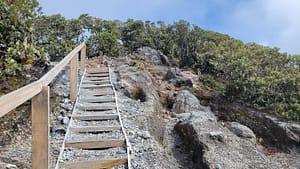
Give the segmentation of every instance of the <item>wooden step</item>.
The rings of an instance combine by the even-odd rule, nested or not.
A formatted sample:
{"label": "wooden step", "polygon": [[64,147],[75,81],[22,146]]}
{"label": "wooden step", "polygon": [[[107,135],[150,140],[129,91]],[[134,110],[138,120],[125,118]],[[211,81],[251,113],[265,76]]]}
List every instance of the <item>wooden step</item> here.
{"label": "wooden step", "polygon": [[114,159],[105,159],[89,161],[85,161],[71,162],[64,162],[60,164],[61,168],[70,169],[98,169],[109,168],[116,167],[122,165],[126,165],[127,161],[127,158],[118,158]]}
{"label": "wooden step", "polygon": [[107,68],[89,68],[85,71],[88,73],[108,73],[109,71],[109,69]]}
{"label": "wooden step", "polygon": [[94,90],[91,92],[87,92],[87,94],[89,94],[93,96],[103,96],[110,95],[114,95],[114,94],[113,90],[109,91],[103,90]]}
{"label": "wooden step", "polygon": [[109,77],[109,74],[87,74],[84,76],[89,77]]}
{"label": "wooden step", "polygon": [[81,102],[96,103],[101,103],[114,102],[115,100],[113,97],[109,98],[103,98],[92,97],[88,98],[85,98],[79,99],[80,104]]}
{"label": "wooden step", "polygon": [[72,115],[71,117],[76,120],[90,121],[93,120],[111,120],[118,119],[118,114],[104,114],[102,115]]}
{"label": "wooden step", "polygon": [[99,71],[87,71],[86,74],[109,74],[109,70],[101,70]]}
{"label": "wooden step", "polygon": [[101,132],[112,131],[121,130],[121,126],[85,126],[83,127],[70,127],[70,131],[82,133],[95,132]]}
{"label": "wooden step", "polygon": [[98,111],[111,110],[115,109],[115,108],[114,104],[113,106],[86,106],[76,107],[80,110],[91,111]]}
{"label": "wooden step", "polygon": [[87,72],[86,75],[105,75],[103,74],[109,75],[109,74],[108,70],[107,72],[89,72],[91,73]]}
{"label": "wooden step", "polygon": [[85,76],[84,81],[103,81],[110,80],[109,77],[86,77]]}
{"label": "wooden step", "polygon": [[101,81],[83,81],[82,84],[110,84],[110,81],[108,80],[105,80]]}
{"label": "wooden step", "polygon": [[92,88],[99,88],[108,87],[112,87],[112,85],[110,84],[94,85],[90,85],[89,84],[85,85],[82,85],[81,88],[89,89]]}
{"label": "wooden step", "polygon": [[81,149],[98,149],[105,148],[120,147],[124,145],[125,144],[125,140],[121,139],[108,139],[94,140],[90,139],[90,140],[70,141],[66,141],[65,143],[65,147],[71,147]]}

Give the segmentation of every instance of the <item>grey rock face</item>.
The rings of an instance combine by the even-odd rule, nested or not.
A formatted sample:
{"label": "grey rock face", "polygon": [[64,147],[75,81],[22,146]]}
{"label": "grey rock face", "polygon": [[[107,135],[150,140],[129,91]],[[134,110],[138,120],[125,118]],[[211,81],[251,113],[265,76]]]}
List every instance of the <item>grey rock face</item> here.
{"label": "grey rock face", "polygon": [[175,102],[173,106],[172,111],[178,114],[183,113],[190,113],[194,111],[195,110],[203,110],[204,108],[204,107],[200,105],[199,101],[191,92],[187,90],[182,90],[184,91],[179,92],[175,100]]}
{"label": "grey rock face", "polygon": [[166,80],[168,80],[176,78],[176,69],[174,68],[169,68],[164,78]]}
{"label": "grey rock face", "polygon": [[256,137],[252,130],[246,126],[243,125],[237,122],[231,122],[229,128],[229,130],[239,137],[243,138],[247,138],[251,139],[253,138],[255,142]]}
{"label": "grey rock face", "polygon": [[138,49],[137,50],[137,54],[140,56],[137,56],[142,58],[140,59],[146,60],[146,61],[155,65],[169,65],[169,62],[167,56],[164,55],[160,52],[156,50],[149,47],[143,47]]}
{"label": "grey rock face", "polygon": [[[180,121],[176,124],[174,128],[181,137],[186,147],[192,152],[191,155],[195,160],[193,168],[200,169],[224,168],[243,169],[279,169],[283,167],[279,163],[272,161],[266,157],[266,155],[257,148],[255,143],[248,139],[241,138],[232,133],[230,130],[217,123],[216,119],[214,120],[211,118],[202,118],[207,117],[213,116],[212,111],[199,111],[197,112],[193,112],[190,117]],[[245,129],[245,125],[241,128]]]}
{"label": "grey rock face", "polygon": [[177,96],[173,109],[174,112],[181,113],[185,112],[185,114],[180,114],[178,123],[174,127],[175,131],[179,134],[185,145],[191,152],[192,159],[194,159],[193,168],[200,169],[225,168],[242,169],[250,169],[254,168],[259,169],[279,169],[283,167],[280,164],[269,159],[264,154],[260,149],[256,147],[255,136],[249,128],[238,123],[233,123],[230,125],[232,132],[229,129],[218,123],[216,118],[209,108],[202,107],[196,97],[187,90],[182,90]]}
{"label": "grey rock face", "polygon": [[193,87],[193,83],[191,79],[185,77],[181,77],[177,79],[176,78],[175,85],[177,87]]}

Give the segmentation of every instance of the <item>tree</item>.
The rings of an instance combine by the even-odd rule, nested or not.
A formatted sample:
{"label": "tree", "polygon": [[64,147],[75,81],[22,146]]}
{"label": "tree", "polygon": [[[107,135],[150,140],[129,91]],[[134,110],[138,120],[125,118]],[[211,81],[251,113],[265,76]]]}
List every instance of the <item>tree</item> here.
{"label": "tree", "polygon": [[137,48],[145,46],[151,46],[151,41],[148,36],[145,29],[144,22],[140,20],[135,21],[131,19],[128,19],[124,24],[122,27],[121,32],[122,37],[121,39],[123,43],[124,47],[125,47],[131,52],[135,51]]}
{"label": "tree", "polygon": [[34,33],[36,37],[38,37],[37,41],[37,45],[43,47],[46,52],[51,60],[56,61],[62,59],[66,55],[81,42],[83,41],[83,26],[80,20],[74,19],[68,20],[59,14],[48,16],[43,15],[39,17],[35,20],[34,29]]}
{"label": "tree", "polygon": [[119,56],[123,54],[123,47],[120,42],[121,36],[120,27],[121,25],[119,21],[108,21],[104,20],[96,19],[95,24],[91,30],[91,35],[87,42],[88,48],[89,46],[88,53],[90,57],[102,55],[115,56],[113,57]]}
{"label": "tree", "polygon": [[25,1],[21,0],[10,1],[6,0],[2,0],[0,3],[0,75],[1,79],[5,79],[9,77],[17,74],[17,72],[21,70],[20,67],[25,64],[31,63],[35,60],[42,59],[43,57],[41,51],[36,47],[34,39],[35,38],[32,33],[33,29],[33,21],[36,17],[40,11],[39,3],[35,0],[29,0]]}

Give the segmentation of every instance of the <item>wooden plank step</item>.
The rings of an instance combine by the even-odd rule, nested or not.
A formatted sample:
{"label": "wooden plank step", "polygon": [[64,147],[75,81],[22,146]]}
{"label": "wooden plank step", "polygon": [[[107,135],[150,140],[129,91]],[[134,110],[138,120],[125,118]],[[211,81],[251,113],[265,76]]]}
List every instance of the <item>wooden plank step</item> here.
{"label": "wooden plank step", "polygon": [[115,100],[116,99],[112,97],[110,98],[103,98],[92,97],[88,98],[83,98],[78,100],[81,102],[96,103],[101,103],[114,102]]}
{"label": "wooden plank step", "polygon": [[84,76],[89,77],[109,77],[109,74],[87,74]]}
{"label": "wooden plank step", "polygon": [[101,115],[97,114],[99,115],[72,115],[71,117],[76,120],[90,121],[93,120],[111,120],[118,119],[118,114],[105,114]]}
{"label": "wooden plank step", "polygon": [[110,84],[110,81],[108,80],[105,80],[101,81],[83,81],[82,84]]}
{"label": "wooden plank step", "polygon": [[101,90],[94,90],[91,92],[86,93],[89,94],[93,96],[103,96],[110,95],[114,95],[114,94],[113,90],[109,91]]}
{"label": "wooden plank step", "polygon": [[88,73],[94,73],[105,72],[109,72],[109,70],[106,66],[106,68],[89,68],[85,71]]}
{"label": "wooden plank step", "polygon": [[115,109],[115,108],[114,104],[113,106],[86,106],[76,107],[80,110],[91,111],[98,111],[111,110]]}
{"label": "wooden plank step", "polygon": [[105,74],[109,73],[109,70],[108,69],[104,69],[102,70],[87,70],[87,72],[85,73],[92,74],[102,74],[107,73]]}
{"label": "wooden plank step", "polygon": [[108,75],[109,77],[109,72],[99,72],[95,73],[97,72],[88,73],[87,71],[86,76],[96,76],[100,75],[98,76],[104,75]]}
{"label": "wooden plank step", "polygon": [[88,85],[82,85],[81,88],[99,88],[108,87],[112,87],[112,85],[110,84],[106,84],[96,85],[92,85],[86,84]]}
{"label": "wooden plank step", "polygon": [[65,143],[65,147],[71,147],[81,149],[98,149],[105,148],[120,147],[124,145],[125,144],[125,140],[119,139],[102,139],[100,140],[89,140],[71,141],[66,141]]}
{"label": "wooden plank step", "polygon": [[109,71],[108,70],[104,70],[102,71],[89,71],[88,73],[88,71],[85,73],[90,74],[109,74]]}
{"label": "wooden plank step", "polygon": [[121,130],[121,126],[85,126],[83,127],[70,127],[70,131],[82,133],[91,132],[101,132],[112,131]]}
{"label": "wooden plank step", "polygon": [[87,81],[100,81],[109,80],[109,77],[86,77],[82,80]]}
{"label": "wooden plank step", "polygon": [[98,169],[109,168],[116,167],[122,165],[126,165],[127,161],[127,158],[118,158],[114,159],[105,159],[89,161],[85,161],[71,162],[64,162],[60,164],[61,168],[70,169]]}

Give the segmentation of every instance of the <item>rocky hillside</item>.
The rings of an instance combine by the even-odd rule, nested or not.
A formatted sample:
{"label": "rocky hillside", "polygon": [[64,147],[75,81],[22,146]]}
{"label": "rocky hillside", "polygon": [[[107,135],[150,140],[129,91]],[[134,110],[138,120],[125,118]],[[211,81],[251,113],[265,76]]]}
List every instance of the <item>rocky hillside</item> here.
{"label": "rocky hillside", "polygon": [[204,85],[191,70],[174,67],[163,54],[150,48],[139,48],[135,54],[122,58],[114,59],[103,59],[114,67],[115,81],[114,85],[118,90],[122,114],[129,137],[133,147],[133,167],[138,168],[194,168],[205,169],[238,168],[242,169],[249,168],[273,169],[289,168],[294,169],[299,168],[300,164],[298,160],[300,156],[299,138],[300,124],[287,122],[264,112],[248,108],[236,102],[229,102],[216,92],[206,90]]}
{"label": "rocky hillside", "polygon": [[[300,124],[285,121],[266,112],[262,112],[242,105],[235,101],[230,102],[219,93],[208,89],[192,70],[179,68],[160,52],[144,46],[131,54],[124,57],[112,58],[104,56],[90,59],[87,66],[92,65],[109,64],[112,69],[112,80],[117,92],[119,106],[121,115],[132,149],[132,168],[137,169],[145,168],[168,169],[180,168],[213,169],[250,169],[254,168],[263,169],[299,169],[300,147]],[[68,98],[69,80],[69,73],[67,68],[51,87],[52,92],[51,121],[51,157],[54,164],[59,152],[69,119],[68,115],[72,108],[72,103]],[[10,138],[0,148],[0,167],[13,168],[30,168],[30,139],[30,118],[26,116],[19,122],[13,124],[19,128],[29,128],[26,133],[14,133],[13,129],[8,136],[18,134],[22,136]],[[27,111],[21,109],[16,112]]]}

